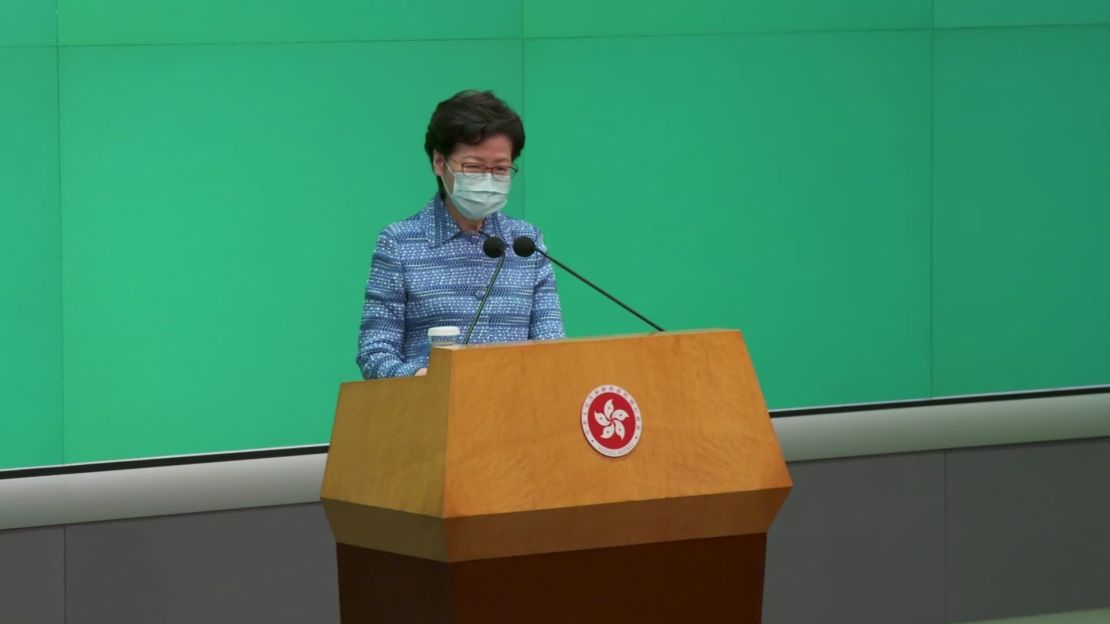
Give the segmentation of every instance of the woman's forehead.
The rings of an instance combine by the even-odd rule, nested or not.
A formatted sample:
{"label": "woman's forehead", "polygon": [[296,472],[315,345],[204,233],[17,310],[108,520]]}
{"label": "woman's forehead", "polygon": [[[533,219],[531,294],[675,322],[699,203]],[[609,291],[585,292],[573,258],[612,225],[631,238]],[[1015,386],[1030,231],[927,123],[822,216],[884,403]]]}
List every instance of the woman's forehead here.
{"label": "woman's forehead", "polygon": [[504,135],[494,135],[475,145],[461,143],[456,145],[453,156],[457,158],[467,158],[487,160],[511,160],[512,152],[512,141]]}

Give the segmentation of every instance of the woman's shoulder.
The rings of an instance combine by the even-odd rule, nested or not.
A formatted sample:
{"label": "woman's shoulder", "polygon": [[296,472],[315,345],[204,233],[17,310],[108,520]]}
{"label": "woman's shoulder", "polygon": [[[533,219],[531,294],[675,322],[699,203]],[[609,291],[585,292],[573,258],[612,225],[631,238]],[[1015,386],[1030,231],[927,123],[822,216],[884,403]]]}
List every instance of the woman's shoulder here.
{"label": "woman's shoulder", "polygon": [[539,227],[525,220],[508,216],[503,213],[499,213],[500,225],[502,231],[510,242],[517,237],[522,236],[527,236],[534,239],[541,237],[542,233]]}
{"label": "woman's shoulder", "polygon": [[428,226],[429,212],[435,208],[432,201],[422,209],[409,217],[388,224],[380,231],[379,238],[386,238],[398,242],[424,237]]}

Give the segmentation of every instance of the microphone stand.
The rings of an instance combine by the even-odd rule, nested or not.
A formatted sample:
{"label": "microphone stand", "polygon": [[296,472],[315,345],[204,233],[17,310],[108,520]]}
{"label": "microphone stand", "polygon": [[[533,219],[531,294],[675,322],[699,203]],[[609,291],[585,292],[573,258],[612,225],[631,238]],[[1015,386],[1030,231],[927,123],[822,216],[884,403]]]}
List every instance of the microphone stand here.
{"label": "microphone stand", "polygon": [[513,242],[514,253],[522,257],[527,257],[537,252],[587,285],[658,331],[663,332],[663,328],[582,275],[546,252],[538,248],[532,238],[527,236],[519,236]]}
{"label": "microphone stand", "polygon": [[501,239],[494,237],[488,237],[483,246],[483,251],[487,256],[494,257],[493,253],[499,254],[499,259],[497,264],[481,300],[478,308],[473,319],[468,328],[462,343],[464,345],[468,345],[473,332],[480,318],[486,304],[492,292],[492,288],[501,270],[507,256],[505,249],[505,243]]}

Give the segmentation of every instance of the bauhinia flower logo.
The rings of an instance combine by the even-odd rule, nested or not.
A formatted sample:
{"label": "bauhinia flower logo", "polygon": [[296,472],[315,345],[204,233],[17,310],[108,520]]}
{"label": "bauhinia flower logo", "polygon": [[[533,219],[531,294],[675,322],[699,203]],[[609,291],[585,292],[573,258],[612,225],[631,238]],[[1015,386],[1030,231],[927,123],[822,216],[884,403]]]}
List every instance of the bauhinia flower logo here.
{"label": "bauhinia flower logo", "polygon": [[630,416],[624,409],[615,409],[613,400],[610,399],[605,402],[603,412],[594,412],[594,418],[597,423],[603,427],[601,435],[601,439],[609,439],[615,434],[622,439],[625,437],[626,430],[623,422]]}
{"label": "bauhinia flower logo", "polygon": [[642,419],[639,407],[631,394],[619,386],[610,385],[596,387],[587,397],[581,410],[581,426],[588,443],[598,452],[609,457],[620,457],[628,453],[638,445],[642,431]]}

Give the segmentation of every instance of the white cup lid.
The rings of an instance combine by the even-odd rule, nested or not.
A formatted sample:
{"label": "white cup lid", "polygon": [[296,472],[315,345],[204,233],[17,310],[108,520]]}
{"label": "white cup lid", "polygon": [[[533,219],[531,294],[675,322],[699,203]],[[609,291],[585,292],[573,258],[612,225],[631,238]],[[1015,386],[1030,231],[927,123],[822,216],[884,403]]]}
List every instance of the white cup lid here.
{"label": "white cup lid", "polygon": [[456,326],[437,326],[429,329],[427,335],[430,337],[455,337],[460,335],[461,333],[460,329]]}

